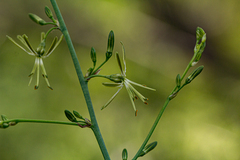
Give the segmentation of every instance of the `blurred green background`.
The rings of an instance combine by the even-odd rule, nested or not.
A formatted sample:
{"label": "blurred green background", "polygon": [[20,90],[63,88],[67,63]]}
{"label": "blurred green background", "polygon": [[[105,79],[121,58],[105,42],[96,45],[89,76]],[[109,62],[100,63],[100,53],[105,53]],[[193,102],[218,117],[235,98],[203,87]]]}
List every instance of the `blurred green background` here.
{"label": "blurred green background", "polygon": [[[104,79],[92,79],[89,84],[91,94],[98,121],[111,158],[115,160],[120,160],[123,148],[127,148],[130,159],[134,156],[147,134],[166,98],[175,85],[175,78],[178,73],[182,74],[192,56],[195,43],[195,31],[197,26],[203,27],[207,34],[207,44],[206,49],[198,65],[204,65],[205,69],[199,77],[181,91],[179,95],[170,103],[150,141],[158,141],[157,148],[145,156],[138,159],[147,160],[156,160],[160,159],[169,160],[204,160],[240,160],[240,111],[239,107],[240,101],[240,52],[239,48],[240,26],[240,1],[236,0],[225,1],[211,0],[194,1],[190,0],[150,0],[146,1],[128,0],[117,1],[103,0],[73,0],[69,1],[57,1],[68,28],[74,44],[84,73],[92,64],[90,58],[90,48],[95,47],[97,54],[98,64],[104,60],[108,33],[112,29],[115,34],[115,51],[121,52],[120,40],[125,44],[127,60],[127,77],[136,82],[144,84],[157,89],[156,93],[136,87],[142,94],[149,98],[149,106],[144,105],[140,100],[136,101],[139,116],[135,117],[127,92],[124,88],[112,103],[102,111],[100,109],[116,91],[116,88],[107,88],[101,85]],[[34,90],[35,76],[30,87],[28,87],[29,75],[33,67],[34,57],[28,55],[13,44],[5,37],[8,35],[18,41],[16,35],[27,34],[32,45],[37,47],[40,40],[40,32],[49,30],[47,25],[43,27],[35,24],[28,17],[28,13],[34,13],[47,20],[43,10],[46,5],[52,7],[48,0],[35,1],[25,0],[1,0],[0,5],[0,112],[10,118],[46,119],[68,121],[63,113],[65,109],[78,111],[84,116],[89,118],[82,92],[66,44],[64,40],[51,56],[44,60],[45,65],[53,91],[47,88],[44,79],[40,77],[40,85],[38,91]],[[0,130],[0,160],[7,160],[77,160],[82,159],[90,160],[103,159],[95,138],[90,130],[71,126],[21,123],[15,126]],[[102,69],[101,74],[107,74],[120,73],[114,56]],[[61,34],[56,30],[49,37],[49,44],[54,36]]]}

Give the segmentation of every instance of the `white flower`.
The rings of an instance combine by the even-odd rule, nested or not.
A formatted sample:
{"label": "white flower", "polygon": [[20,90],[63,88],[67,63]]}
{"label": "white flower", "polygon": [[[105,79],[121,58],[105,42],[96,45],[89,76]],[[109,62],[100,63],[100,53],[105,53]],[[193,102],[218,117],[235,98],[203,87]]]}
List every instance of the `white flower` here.
{"label": "white flower", "polygon": [[42,59],[48,57],[56,48],[59,45],[63,38],[63,35],[61,36],[59,40],[58,41],[58,37],[55,37],[50,47],[46,53],[45,50],[45,46],[46,36],[44,32],[42,32],[41,35],[41,42],[36,50],[33,49],[29,42],[28,38],[25,34],[21,36],[19,34],[17,37],[28,50],[27,50],[23,47],[14,41],[11,37],[7,36],[8,39],[10,40],[17,46],[30,55],[37,57],[35,59],[35,61],[34,66],[29,76],[30,77],[29,86],[32,80],[32,77],[36,70],[37,70],[37,80],[36,84],[34,88],[37,89],[38,89],[39,85],[39,76],[40,68],[41,66],[42,75],[44,78],[46,82],[48,87],[52,90],[52,88],[49,83],[47,74]]}
{"label": "white flower", "polygon": [[147,87],[144,85],[139,84],[132,81],[126,78],[126,70],[125,53],[125,49],[122,43],[123,61],[124,68],[123,70],[121,62],[119,56],[119,55],[117,52],[116,55],[117,61],[120,68],[121,74],[115,74],[108,76],[109,79],[116,83],[112,83],[106,82],[102,84],[109,87],[120,87],[118,90],[111,98],[101,109],[103,109],[109,105],[119,92],[123,87],[124,85],[126,89],[130,98],[131,102],[135,112],[136,117],[137,115],[137,110],[135,106],[134,100],[139,98],[141,100],[146,104],[148,103],[146,101],[149,99],[145,97],[135,89],[132,85],[132,84],[140,87],[154,91],[156,91],[155,89]]}

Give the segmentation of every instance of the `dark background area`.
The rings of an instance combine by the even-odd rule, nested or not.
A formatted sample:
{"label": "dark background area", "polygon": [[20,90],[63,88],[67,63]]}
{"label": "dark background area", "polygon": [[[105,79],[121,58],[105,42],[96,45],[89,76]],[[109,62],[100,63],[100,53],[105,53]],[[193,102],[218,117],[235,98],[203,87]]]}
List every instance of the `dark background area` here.
{"label": "dark background area", "polygon": [[[73,0],[69,1],[57,1],[77,52],[82,69],[84,73],[91,67],[90,51],[91,47],[95,48],[99,64],[104,61],[108,34],[111,29],[115,34],[115,45],[114,52],[121,52],[120,40],[125,44],[127,63],[127,77],[131,80],[157,89],[156,93],[136,87],[143,95],[149,98],[149,105],[144,105],[140,100],[136,101],[138,116],[134,117],[134,112],[126,90],[122,90],[112,103],[105,110],[99,110],[117,90],[117,88],[108,88],[101,85],[104,79],[92,79],[89,84],[92,99],[102,134],[112,159],[121,159],[122,148],[127,148],[130,159],[134,156],[147,134],[158,113],[175,84],[175,78],[178,73],[182,74],[192,56],[195,43],[195,31],[198,26],[203,28],[207,34],[207,46],[198,65],[205,65],[203,72],[189,85],[185,87],[169,105],[164,114],[150,141],[158,141],[157,147],[141,159],[150,160],[162,159],[169,160],[185,159],[198,160],[235,160],[240,159],[239,148],[240,136],[240,114],[239,103],[240,87],[239,74],[240,70],[239,45],[240,29],[239,12],[240,2],[236,0],[224,1],[214,0],[210,1],[172,0],[127,1],[93,0],[94,1]],[[76,110],[85,117],[89,118],[86,106],[65,40],[60,45],[48,58],[43,60],[49,77],[49,81],[54,90],[49,90],[41,76],[39,90],[33,90],[36,80],[36,76],[28,88],[29,75],[34,63],[34,57],[28,55],[6,38],[6,34],[18,42],[16,35],[27,34],[32,45],[36,48],[40,41],[40,33],[48,30],[49,26],[40,26],[32,22],[28,17],[28,13],[34,13],[47,20],[43,7],[48,6],[52,9],[49,1],[1,0],[0,5],[0,114],[4,114],[10,119],[17,118],[46,119],[67,121],[63,110]],[[90,130],[71,126],[20,123],[15,126],[0,130],[0,160],[44,160],[49,159],[70,160],[85,159],[90,160],[103,159],[94,136]],[[102,68],[101,74],[121,73],[113,56],[110,61]],[[53,31],[49,36],[47,47],[53,38],[61,34],[57,31]]]}

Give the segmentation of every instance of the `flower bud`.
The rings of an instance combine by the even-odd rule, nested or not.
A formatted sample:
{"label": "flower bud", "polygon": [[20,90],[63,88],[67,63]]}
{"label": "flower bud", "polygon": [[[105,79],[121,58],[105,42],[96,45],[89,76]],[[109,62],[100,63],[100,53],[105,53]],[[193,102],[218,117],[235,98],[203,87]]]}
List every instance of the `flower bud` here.
{"label": "flower bud", "polygon": [[176,78],[176,84],[178,88],[181,86],[181,77],[179,73]]}
{"label": "flower bud", "polygon": [[122,154],[122,160],[127,160],[128,156],[128,153],[126,149],[123,149]]}
{"label": "flower bud", "polygon": [[108,41],[107,52],[113,52],[114,44],[114,32],[111,30],[108,37]]}
{"label": "flower bud", "polygon": [[85,120],[84,119],[77,111],[73,110],[73,114],[78,118],[81,119]]}
{"label": "flower bud", "polygon": [[140,154],[139,157],[142,157],[143,156],[152,150],[157,146],[157,142],[155,142],[157,141],[153,142],[144,147],[144,148]]}
{"label": "flower bud", "polygon": [[93,63],[94,68],[96,64],[96,52],[94,48],[92,46],[91,51],[91,59]]}
{"label": "flower bud", "polygon": [[76,118],[74,116],[70,111],[66,110],[64,111],[67,118],[72,122],[77,122]]}
{"label": "flower bud", "polygon": [[198,27],[197,26],[196,33],[196,40],[199,41],[205,42],[206,40],[206,34],[204,30],[202,28]]}
{"label": "flower bud", "polygon": [[186,84],[188,84],[201,73],[204,67],[205,66],[200,66],[197,68],[186,78],[185,83]]}
{"label": "flower bud", "polygon": [[9,127],[9,124],[7,123],[2,122],[4,121],[0,121],[0,128],[5,128]]}
{"label": "flower bud", "polygon": [[46,25],[46,23],[43,19],[36,15],[31,13],[29,13],[29,17],[35,22],[38,24],[42,25]]}
{"label": "flower bud", "polygon": [[53,15],[50,9],[46,6],[45,9],[45,13],[51,20],[53,17]]}

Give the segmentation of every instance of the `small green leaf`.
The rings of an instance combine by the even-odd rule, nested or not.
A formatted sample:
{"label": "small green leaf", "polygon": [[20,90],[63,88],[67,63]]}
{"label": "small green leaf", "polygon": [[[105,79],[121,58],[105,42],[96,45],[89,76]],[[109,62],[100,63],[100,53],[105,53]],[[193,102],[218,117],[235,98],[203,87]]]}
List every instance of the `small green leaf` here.
{"label": "small green leaf", "polygon": [[74,116],[70,111],[66,110],[64,111],[67,118],[72,122],[77,122],[76,118]]}
{"label": "small green leaf", "polygon": [[127,149],[123,149],[122,154],[122,160],[127,160],[128,156],[128,154]]}

